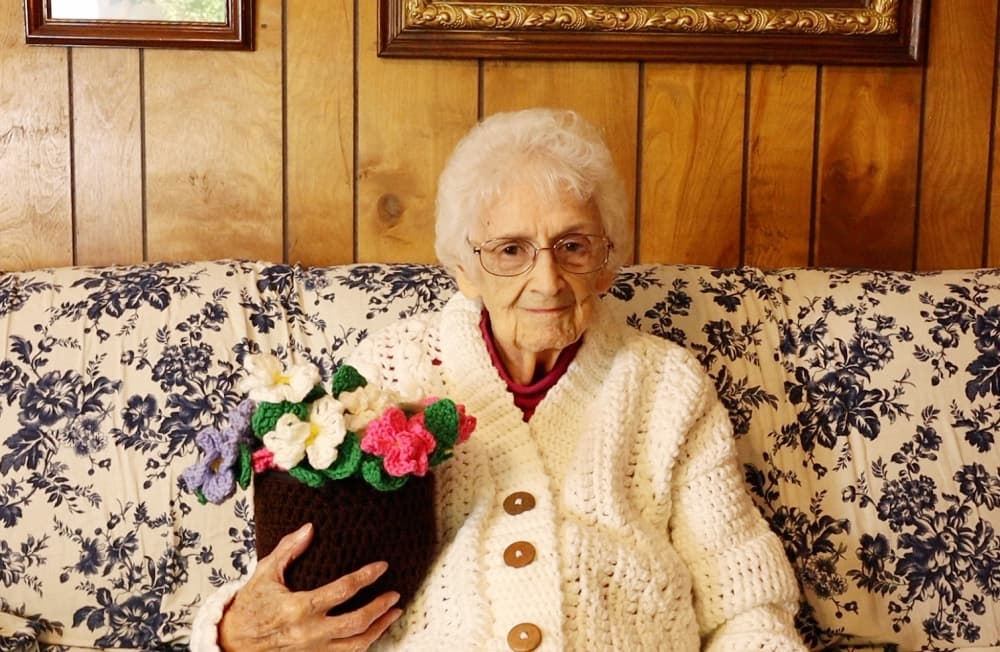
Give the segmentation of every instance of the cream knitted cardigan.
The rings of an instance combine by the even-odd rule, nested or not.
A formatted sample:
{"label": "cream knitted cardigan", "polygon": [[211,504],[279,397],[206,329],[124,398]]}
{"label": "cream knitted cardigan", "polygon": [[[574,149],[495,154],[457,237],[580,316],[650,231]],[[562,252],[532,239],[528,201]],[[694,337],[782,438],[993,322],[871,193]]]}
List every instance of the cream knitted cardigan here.
{"label": "cream knitted cardigan", "polygon": [[[727,414],[699,363],[677,345],[600,318],[588,331],[575,360],[525,424],[491,362],[479,330],[480,304],[456,294],[440,313],[418,316],[370,336],[349,358],[370,381],[394,388],[405,396],[436,395],[453,397],[479,419],[475,433],[436,474],[440,552],[426,582],[403,614],[373,650],[509,650],[505,639],[512,626],[528,621],[542,629],[540,651],[805,651],[792,623],[799,592],[781,545],[744,491]],[[242,582],[222,587],[198,610],[192,638],[192,651],[216,650],[216,626],[224,607]],[[517,541],[531,542],[537,553],[535,561],[519,569],[506,566],[504,548]],[[535,496],[535,508],[511,516],[501,507],[505,497],[522,490]]]}

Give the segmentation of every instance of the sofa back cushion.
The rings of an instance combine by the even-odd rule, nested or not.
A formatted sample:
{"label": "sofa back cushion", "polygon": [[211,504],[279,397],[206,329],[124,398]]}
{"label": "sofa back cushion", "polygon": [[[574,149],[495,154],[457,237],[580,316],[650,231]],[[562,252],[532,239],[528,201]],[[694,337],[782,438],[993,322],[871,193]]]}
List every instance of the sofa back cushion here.
{"label": "sofa back cushion", "polygon": [[[1000,278],[991,269],[923,275],[835,270],[723,270],[700,267],[639,265],[623,269],[604,301],[610,310],[634,327],[675,340],[694,352],[712,375],[733,420],[749,490],[782,539],[804,590],[799,625],[812,648],[873,644],[908,650],[999,645],[1000,551],[995,533],[1000,520],[1000,455],[993,434],[1000,419]],[[455,290],[451,279],[437,266],[395,264],[304,268],[260,262],[222,261],[0,274],[0,475],[0,606],[3,628],[53,645],[145,648],[185,641],[193,610],[213,588],[243,573],[253,549],[252,497],[248,491],[221,505],[201,505],[179,486],[179,475],[197,457],[193,437],[202,427],[218,424],[240,397],[236,386],[246,352],[266,351],[288,360],[309,359],[328,373],[367,333],[418,311],[437,309]]]}

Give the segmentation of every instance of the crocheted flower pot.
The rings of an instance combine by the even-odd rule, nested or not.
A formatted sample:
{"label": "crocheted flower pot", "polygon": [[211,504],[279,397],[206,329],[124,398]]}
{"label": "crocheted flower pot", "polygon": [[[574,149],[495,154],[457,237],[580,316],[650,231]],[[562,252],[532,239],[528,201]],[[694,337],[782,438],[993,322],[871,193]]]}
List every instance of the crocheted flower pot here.
{"label": "crocheted flower pot", "polygon": [[314,527],[313,540],[304,554],[292,562],[285,572],[286,585],[292,590],[311,590],[375,561],[388,561],[388,570],[377,582],[358,593],[353,599],[333,609],[330,613],[343,613],[363,606],[385,591],[394,590],[400,593],[399,606],[403,606],[412,596],[423,581],[432,560],[435,540],[434,492],[432,475],[410,478],[399,490],[383,492],[375,489],[362,480],[353,478],[329,482],[319,489],[312,488],[283,473],[273,471],[254,475],[254,497],[257,555],[262,557],[269,553],[284,535],[311,521]]}

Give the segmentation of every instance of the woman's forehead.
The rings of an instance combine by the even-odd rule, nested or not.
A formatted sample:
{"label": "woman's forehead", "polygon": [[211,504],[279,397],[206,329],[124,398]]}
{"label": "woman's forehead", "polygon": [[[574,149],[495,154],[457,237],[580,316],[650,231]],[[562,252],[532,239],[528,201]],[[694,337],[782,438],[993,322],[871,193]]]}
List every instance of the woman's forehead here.
{"label": "woman's forehead", "polygon": [[482,213],[478,231],[485,238],[507,237],[533,239],[540,236],[555,237],[573,232],[596,233],[603,231],[599,213],[593,201],[582,201],[569,193],[562,193],[556,196],[541,196],[533,189],[522,189],[506,195]]}

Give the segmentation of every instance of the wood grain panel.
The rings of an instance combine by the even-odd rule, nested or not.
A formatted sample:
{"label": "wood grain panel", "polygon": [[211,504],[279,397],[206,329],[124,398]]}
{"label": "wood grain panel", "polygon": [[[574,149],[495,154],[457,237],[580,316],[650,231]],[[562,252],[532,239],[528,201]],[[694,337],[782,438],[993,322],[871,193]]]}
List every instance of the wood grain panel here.
{"label": "wood grain panel", "polygon": [[740,259],[740,227],[742,208],[742,160],[746,91],[746,67],[741,65],[658,64],[645,67],[642,139],[642,181],[637,249],[640,262],[666,262],[717,265],[737,265]]}
{"label": "wood grain panel", "polygon": [[933,2],[931,8],[935,29],[928,54],[925,102],[924,140],[917,259],[917,268],[924,269],[976,267],[982,264],[989,166],[989,139],[993,86],[997,0],[966,0],[962,3]]}
{"label": "wood grain panel", "polygon": [[809,265],[809,260],[813,197],[812,192],[817,68],[812,66],[782,66],[756,65],[751,68],[749,109],[744,260],[746,264],[767,268]]}
{"label": "wood grain panel", "polygon": [[479,113],[540,104],[573,106],[607,129],[616,159],[637,189],[636,251],[638,260],[781,266],[789,264],[842,265],[908,269],[1000,264],[1000,97],[996,97],[997,10],[993,0],[933,3],[927,69],[879,67],[778,68],[706,65],[444,60],[379,60],[375,55],[375,3],[352,0],[259,0],[259,50],[246,53],[72,49],[25,46],[21,2],[4,3],[0,12],[0,268],[19,269],[53,265],[136,260],[146,233],[148,259],[256,257],[320,264],[353,260],[433,260],[434,185],[444,160]]}
{"label": "wood grain panel", "polygon": [[153,260],[201,259],[223,257],[254,257],[281,261],[283,252],[282,115],[282,0],[262,0],[258,3],[257,50],[253,52],[226,52],[150,50],[145,52],[145,84],[147,187],[147,256]]}
{"label": "wood grain panel", "polygon": [[73,141],[75,186],[76,264],[94,265],[134,263],[143,261],[143,197],[140,77],[140,54],[137,50],[92,48],[75,48],[72,60]]}
{"label": "wood grain panel", "polygon": [[[1000,86],[997,82],[1000,78],[1000,47],[997,47],[994,74],[995,78],[994,85],[992,137],[991,168],[991,191],[989,199],[989,219],[987,227],[988,238],[985,243],[985,258],[984,265],[992,267],[1000,267]],[[1000,38],[1000,29],[997,30],[998,38]]]}
{"label": "wood grain panel", "polygon": [[354,44],[354,0],[286,0],[286,103],[287,257],[289,261],[307,264],[339,264],[353,261],[353,246],[332,243],[354,243]]}
{"label": "wood grain panel", "polygon": [[30,48],[24,45],[22,5],[18,1],[0,4],[0,269],[26,269],[72,264],[73,258],[67,51],[63,48]]}
{"label": "wood grain panel", "polygon": [[912,269],[920,126],[921,70],[908,68],[824,68],[821,93],[817,225],[813,264],[824,266],[874,267],[882,269]]}
{"label": "wood grain panel", "polygon": [[[546,107],[572,109],[601,129],[630,196],[629,218],[634,226],[634,189],[636,185],[636,160],[638,107],[638,63],[559,62],[555,63],[523,62],[519,61],[501,62],[484,62],[482,103],[484,116],[499,112],[535,107]],[[632,250],[632,243],[616,243],[621,247]]]}
{"label": "wood grain panel", "polygon": [[358,69],[358,213],[357,256],[359,261],[394,261],[431,262],[436,260],[434,249],[434,202],[437,178],[454,145],[477,120],[478,65],[476,61],[379,59],[377,55],[376,2],[360,2],[358,6],[360,34]]}

